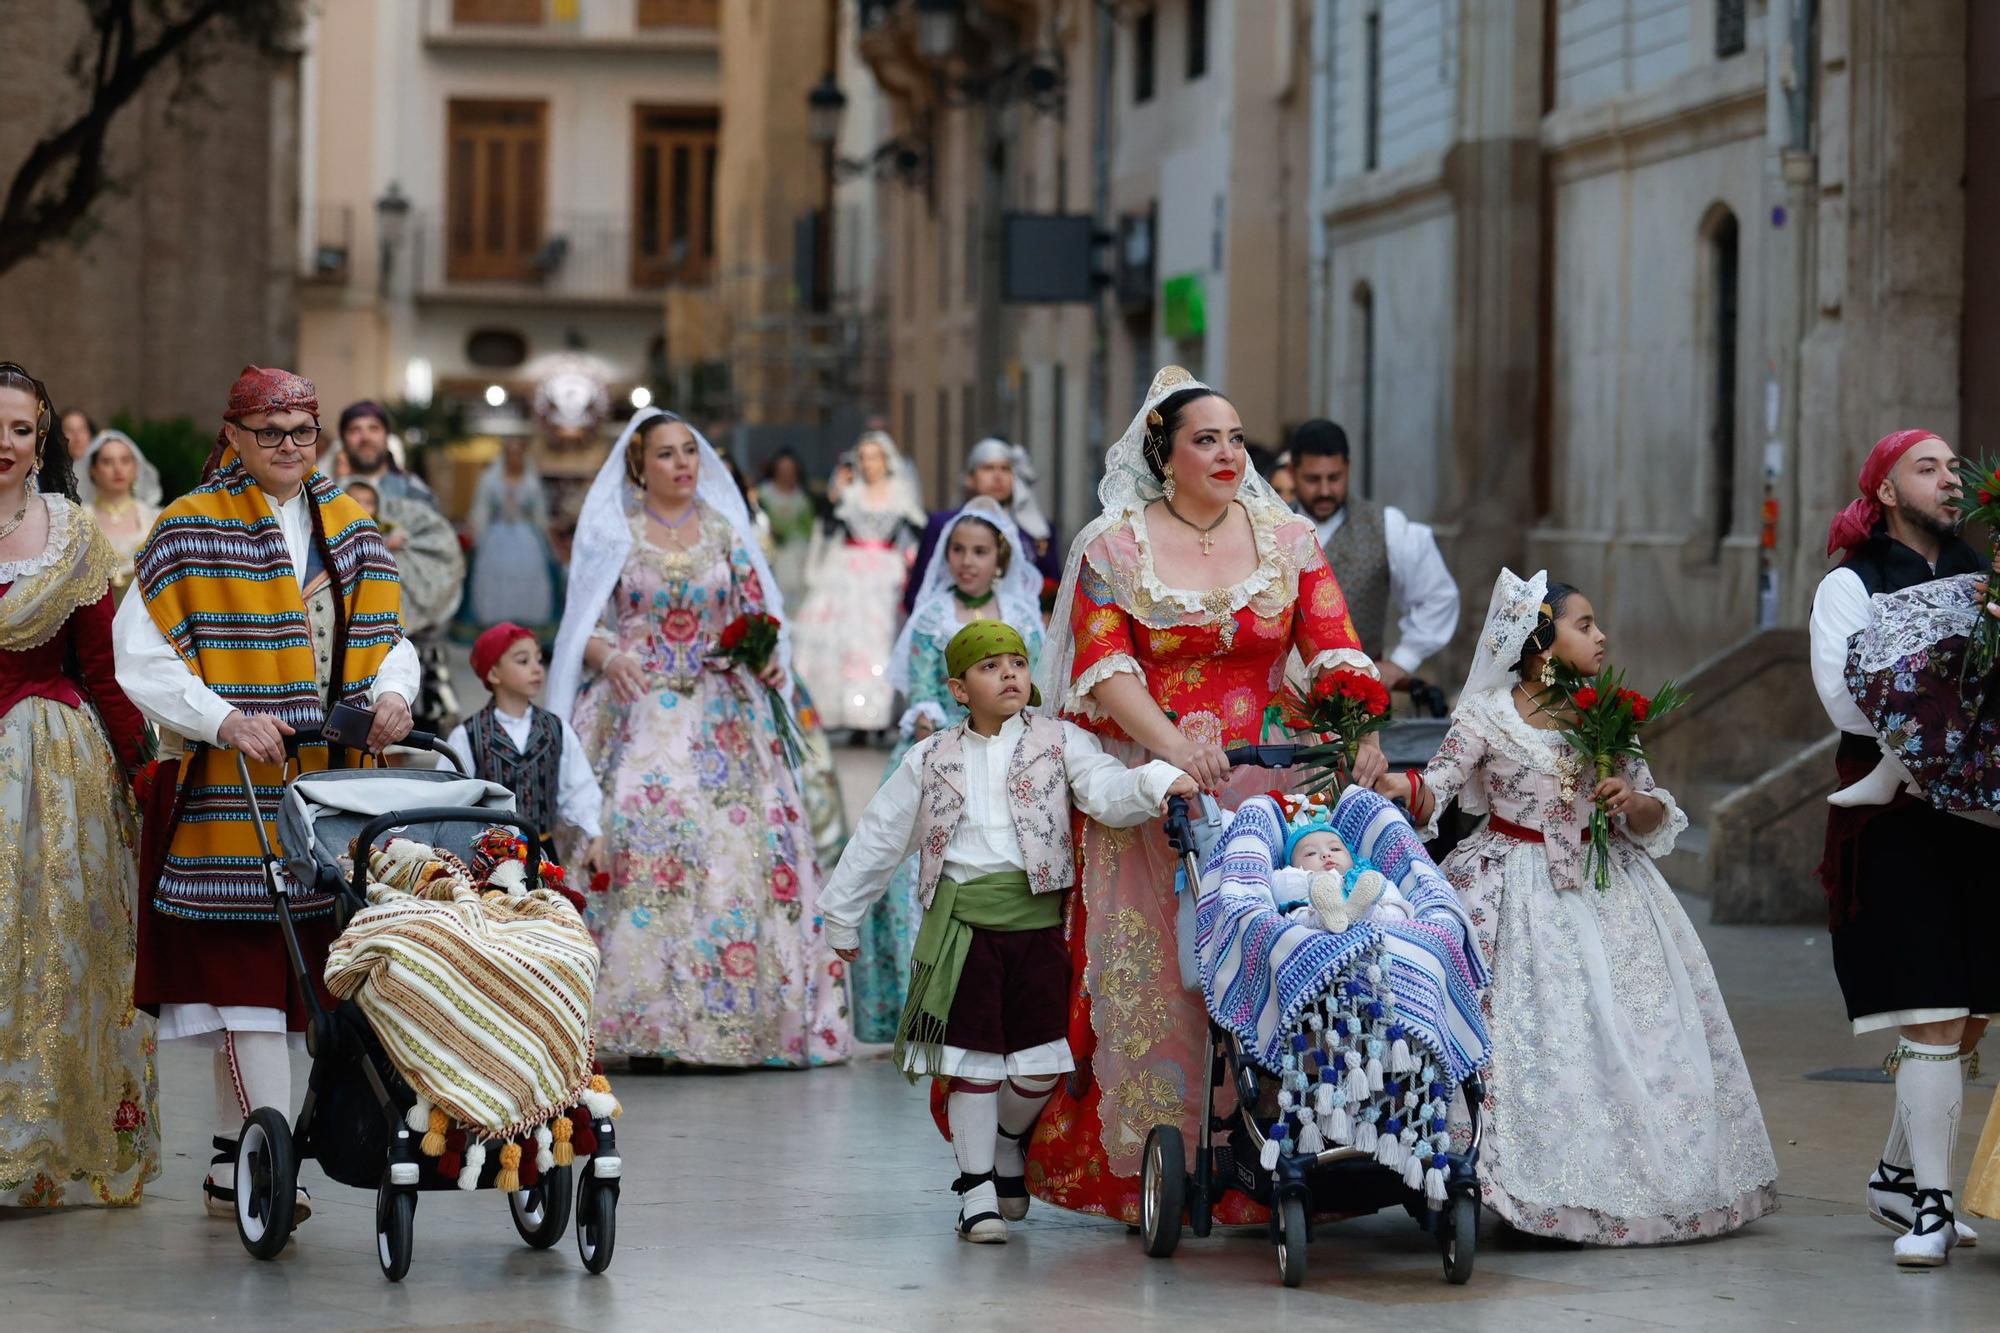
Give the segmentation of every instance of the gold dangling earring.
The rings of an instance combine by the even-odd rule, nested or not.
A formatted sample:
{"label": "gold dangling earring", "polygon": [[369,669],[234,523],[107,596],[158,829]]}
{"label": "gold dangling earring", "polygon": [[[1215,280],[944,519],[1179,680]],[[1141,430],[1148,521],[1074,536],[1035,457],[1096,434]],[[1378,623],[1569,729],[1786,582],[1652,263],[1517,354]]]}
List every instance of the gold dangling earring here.
{"label": "gold dangling earring", "polygon": [[1170,502],[1176,497],[1176,484],[1173,469],[1169,466],[1164,470],[1162,479],[1164,499]]}
{"label": "gold dangling earring", "polygon": [[1552,655],[1545,659],[1539,675],[1540,682],[1545,687],[1554,687],[1557,681]]}

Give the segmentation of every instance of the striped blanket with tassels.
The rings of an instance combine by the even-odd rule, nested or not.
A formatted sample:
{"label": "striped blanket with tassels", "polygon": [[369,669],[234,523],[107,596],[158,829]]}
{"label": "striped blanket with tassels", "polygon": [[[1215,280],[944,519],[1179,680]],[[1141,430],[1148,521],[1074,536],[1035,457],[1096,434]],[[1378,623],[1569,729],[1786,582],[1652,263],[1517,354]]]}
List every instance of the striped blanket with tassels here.
{"label": "striped blanket with tassels", "polygon": [[1351,787],[1334,809],[1333,826],[1357,858],[1369,860],[1412,902],[1417,920],[1358,924],[1338,934],[1291,922],[1273,908],[1271,885],[1273,863],[1285,845],[1285,822],[1275,802],[1261,795],[1244,803],[1208,859],[1196,913],[1198,955],[1206,1009],[1217,1024],[1236,1036],[1256,1063],[1277,1070],[1306,1009],[1379,954],[1396,1011],[1414,1039],[1433,1054],[1454,1083],[1461,1082],[1488,1059],[1488,1041],[1477,998],[1486,981],[1467,914],[1399,810],[1378,794]]}
{"label": "striped blanket with tassels", "polygon": [[476,890],[461,862],[407,839],[370,853],[370,905],[356,914],[329,953],[324,980],[335,996],[353,999],[365,1013],[393,1064],[423,1099],[443,1109],[454,1122],[502,1137],[519,1135],[582,1101],[590,1083],[594,1043],[590,1014],[600,955],[576,909],[550,889],[519,896]]}

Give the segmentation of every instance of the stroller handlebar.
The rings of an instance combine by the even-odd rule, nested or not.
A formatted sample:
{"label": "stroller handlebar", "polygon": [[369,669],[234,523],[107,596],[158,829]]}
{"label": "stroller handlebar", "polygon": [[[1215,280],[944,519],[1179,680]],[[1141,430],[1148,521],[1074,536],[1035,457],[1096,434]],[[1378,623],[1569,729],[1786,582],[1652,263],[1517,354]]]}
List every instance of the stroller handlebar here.
{"label": "stroller handlebar", "polygon": [[[1286,743],[1242,746],[1228,751],[1226,755],[1232,768],[1255,767],[1278,769],[1291,767],[1295,761],[1296,745]],[[1191,818],[1189,801],[1186,797],[1174,796],[1168,798],[1164,829],[1169,843],[1178,855],[1185,857],[1197,854],[1198,846]]]}

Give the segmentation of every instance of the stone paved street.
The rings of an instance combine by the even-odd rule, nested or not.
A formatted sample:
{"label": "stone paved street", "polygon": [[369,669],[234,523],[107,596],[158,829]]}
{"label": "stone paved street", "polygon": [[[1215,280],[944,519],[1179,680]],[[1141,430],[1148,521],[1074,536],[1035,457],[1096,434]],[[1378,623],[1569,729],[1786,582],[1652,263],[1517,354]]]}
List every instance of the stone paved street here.
{"label": "stone paved street", "polygon": [[[1471,1285],[1447,1287],[1431,1244],[1399,1212],[1332,1226],[1314,1243],[1305,1287],[1284,1291],[1262,1236],[1187,1238],[1174,1261],[1148,1261],[1122,1227],[1038,1208],[1005,1248],[972,1247],[953,1240],[950,1154],[929,1125],[923,1100],[879,1056],[819,1072],[614,1077],[626,1108],[619,1132],[627,1166],[616,1258],[606,1277],[587,1277],[569,1240],[542,1254],[519,1244],[498,1195],[424,1195],[418,1210],[415,1266],[399,1287],[383,1282],[374,1256],[371,1196],[316,1180],[317,1213],[276,1263],[251,1261],[229,1225],[207,1221],[198,1203],[209,1079],[205,1054],[169,1047],[160,1062],[170,1151],[165,1173],[137,1212],[0,1217],[0,1329],[29,1330],[454,1327],[785,1330],[838,1329],[1261,1329],[1296,1324],[1411,1330],[1702,1329],[1991,1329],[2000,1310],[2000,1223],[1987,1223],[1988,1248],[1960,1253],[1944,1271],[1899,1274],[1889,1262],[1889,1238],[1856,1207],[1862,1175],[1879,1146],[1890,1100],[1886,1085],[1809,1078],[1820,1071],[1876,1065],[1888,1043],[1846,1037],[1820,931],[1786,927],[1705,929],[1775,1137],[1783,1210],[1732,1239],[1682,1248],[1600,1253],[1510,1243],[1488,1224]],[[873,784],[881,756],[848,751],[841,761],[855,809]],[[1958,1163],[1966,1161],[1993,1093],[1990,1073],[1970,1093]]]}

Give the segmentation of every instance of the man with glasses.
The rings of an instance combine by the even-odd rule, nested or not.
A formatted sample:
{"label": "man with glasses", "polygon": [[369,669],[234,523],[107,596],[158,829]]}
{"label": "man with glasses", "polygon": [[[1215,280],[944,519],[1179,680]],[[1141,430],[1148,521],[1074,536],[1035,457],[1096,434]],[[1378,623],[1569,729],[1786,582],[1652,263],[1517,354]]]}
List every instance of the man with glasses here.
{"label": "man with glasses", "polygon": [[[239,776],[237,753],[247,758],[266,814],[275,813],[292,748],[300,770],[327,767],[328,747],[306,742],[337,702],[374,710],[367,746],[378,753],[407,735],[421,676],[415,652],[403,635],[397,569],[367,513],[314,468],[319,408],[312,383],[288,371],[246,367],[233,389],[202,485],[166,508],[137,556],[136,595],[126,597],[113,624],[117,679],[131,700],[161,731],[162,763],[145,794],[136,1003],[158,1013],[160,1038],[198,1038],[215,1048],[216,1151],[204,1189],[211,1216],[234,1216],[233,1167],[238,1130],[250,1111],[265,1105],[292,1114],[286,1033],[302,1031],[306,1015],[259,866],[259,845]],[[313,892],[290,897],[309,977],[317,984],[333,934],[331,898]],[[311,1210],[301,1190],[299,1217]]]}

